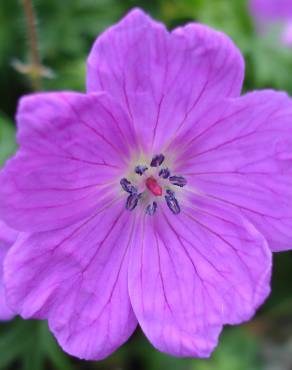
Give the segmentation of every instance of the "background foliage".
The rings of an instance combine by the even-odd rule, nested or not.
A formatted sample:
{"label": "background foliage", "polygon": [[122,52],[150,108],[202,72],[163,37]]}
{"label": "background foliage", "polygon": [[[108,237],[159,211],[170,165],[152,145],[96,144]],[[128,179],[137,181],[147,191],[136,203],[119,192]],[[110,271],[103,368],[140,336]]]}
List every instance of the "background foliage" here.
{"label": "background foliage", "polygon": [[[246,72],[245,89],[250,90],[267,87],[285,90],[292,94],[292,49],[286,49],[280,46],[274,34],[264,39],[258,36],[248,11],[247,0],[154,0],[148,1],[118,0],[34,0],[38,21],[38,29],[42,62],[53,71],[54,78],[43,80],[43,90],[84,90],[86,57],[95,38],[102,30],[123,16],[127,10],[135,6],[140,6],[172,28],[188,21],[194,20],[206,23],[229,34],[241,49],[246,59]],[[27,370],[41,370],[50,369],[63,370],[86,369],[115,370],[159,370],[163,369],[180,370],[292,370],[292,307],[291,284],[292,258],[291,252],[275,255],[274,262],[273,289],[270,298],[252,321],[238,327],[226,327],[221,338],[220,343],[210,360],[177,359],[162,354],[153,349],[139,329],[127,344],[105,361],[99,362],[83,362],[64,354],[48,331],[46,322],[24,321],[18,318],[9,323],[0,323],[0,369]],[[28,63],[28,50],[22,4],[15,0],[0,0],[0,94],[0,166],[15,150],[15,128],[13,120],[18,98],[24,94],[32,91],[28,76],[22,75],[11,66],[15,59]]]}

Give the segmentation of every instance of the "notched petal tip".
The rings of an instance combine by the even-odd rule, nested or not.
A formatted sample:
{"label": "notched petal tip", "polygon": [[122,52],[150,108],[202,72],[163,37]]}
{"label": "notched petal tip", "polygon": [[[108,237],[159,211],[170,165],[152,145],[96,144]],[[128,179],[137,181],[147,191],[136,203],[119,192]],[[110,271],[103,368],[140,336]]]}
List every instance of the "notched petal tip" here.
{"label": "notched petal tip", "polygon": [[145,20],[149,21],[151,18],[143,9],[138,7],[134,7],[127,13],[123,19],[124,20],[131,18],[134,18],[140,21],[142,20],[145,21]]}
{"label": "notched petal tip", "polygon": [[[151,15],[146,12],[141,8],[137,7],[134,7],[127,13],[125,15],[117,24],[112,26],[110,29],[114,31],[116,29],[121,29],[122,27],[129,28],[129,27],[138,28],[146,27],[151,28],[161,28],[165,29],[165,28],[164,24],[157,21],[152,18]],[[104,34],[108,33],[107,32],[106,30]]]}
{"label": "notched petal tip", "polygon": [[[197,55],[206,55],[206,60],[213,56],[217,56],[224,54],[226,59],[224,63],[229,66],[226,70],[222,82],[225,80],[225,87],[229,86],[228,94],[222,94],[228,96],[239,96],[241,92],[244,78],[245,66],[244,58],[240,50],[229,35],[203,24],[191,22],[183,26],[178,27],[173,30],[172,34],[182,37],[187,39],[190,47],[195,43],[197,44],[196,49]],[[218,65],[214,59],[214,67],[219,71],[224,69],[222,65]]]}

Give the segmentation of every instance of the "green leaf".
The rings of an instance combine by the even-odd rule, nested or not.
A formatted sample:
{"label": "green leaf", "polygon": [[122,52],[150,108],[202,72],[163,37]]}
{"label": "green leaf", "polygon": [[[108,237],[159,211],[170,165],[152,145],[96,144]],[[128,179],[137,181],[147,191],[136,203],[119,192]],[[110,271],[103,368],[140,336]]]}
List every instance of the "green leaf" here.
{"label": "green leaf", "polygon": [[11,326],[4,331],[1,330],[0,343],[0,369],[6,370],[9,364],[13,363],[19,358],[20,358],[26,347],[27,324],[20,320],[16,320],[8,325]]}
{"label": "green leaf", "polygon": [[45,353],[46,357],[51,363],[55,370],[75,370],[68,356],[65,354],[57,343],[53,336],[48,329],[47,322],[42,322],[40,327],[41,333],[41,337],[42,347]]}
{"label": "green leaf", "polygon": [[0,166],[2,166],[6,159],[13,154],[16,149],[15,133],[15,129],[12,122],[7,119],[7,118],[0,114]]}
{"label": "green leaf", "polygon": [[221,370],[262,370],[262,365],[258,358],[259,344],[256,338],[243,326],[238,327],[226,327],[224,330],[222,335],[219,340],[218,347],[212,355],[210,359],[204,360],[193,360],[193,364],[190,370],[214,370],[212,369]]}

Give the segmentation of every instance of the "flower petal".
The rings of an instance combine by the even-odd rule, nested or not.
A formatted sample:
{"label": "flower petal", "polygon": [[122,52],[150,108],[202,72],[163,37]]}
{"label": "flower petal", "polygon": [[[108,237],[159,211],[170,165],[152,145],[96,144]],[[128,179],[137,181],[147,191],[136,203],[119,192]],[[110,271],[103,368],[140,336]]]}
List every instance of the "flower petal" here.
{"label": "flower petal", "polygon": [[122,21],[109,29],[96,40],[88,59],[87,84],[88,91],[107,91],[120,101],[131,117],[136,130],[140,137],[145,151],[150,150],[154,152],[162,148],[166,141],[175,134],[190,116],[195,116],[201,111],[206,109],[220,97],[240,95],[244,70],[243,60],[239,51],[228,37],[205,26],[193,23],[169,33],[162,24],[154,21],[139,9],[134,9]]}
{"label": "flower petal", "polygon": [[[292,45],[292,23],[291,18],[290,20],[285,23],[284,28],[282,35],[282,40],[283,44],[289,47],[291,47]],[[291,17],[292,19],[292,9],[291,11]]]}
{"label": "flower petal", "polygon": [[17,237],[18,233],[18,232],[13,229],[12,229],[2,221],[0,219],[0,248],[6,251],[8,250],[15,241]]}
{"label": "flower petal", "polygon": [[135,149],[135,138],[126,114],[122,110],[112,99],[103,94],[51,93],[32,95],[21,100],[17,115],[18,127],[18,138],[20,149],[14,158],[10,160],[0,175],[1,186],[0,193],[0,213],[4,220],[10,225],[19,230],[31,232],[49,230],[69,225],[89,215],[116,191],[120,191],[119,181],[126,168],[131,157],[131,151]]}
{"label": "flower petal", "polygon": [[7,252],[4,249],[0,248],[0,321],[4,321],[9,320],[16,314],[10,308],[7,304],[5,289],[3,282],[3,265],[5,257]]}
{"label": "flower petal", "polygon": [[17,234],[14,230],[10,228],[4,223],[0,220],[0,320],[7,320],[11,319],[14,315],[13,311],[8,307],[6,300],[5,292],[3,282],[3,263],[6,256],[8,250],[16,239]]}
{"label": "flower petal", "polygon": [[269,284],[271,268],[271,253],[265,241],[252,225],[226,206],[192,194],[181,204],[182,212],[178,215],[174,215],[167,209],[159,207],[155,218],[145,216],[136,234],[142,235],[142,244],[133,244],[129,268],[129,289],[131,302],[138,321],[149,340],[161,351],[178,356],[208,357],[216,345],[218,336],[223,324],[234,324],[250,319],[269,293]]}
{"label": "flower petal", "polygon": [[282,20],[291,18],[292,10],[292,5],[291,0],[250,0],[250,7],[253,14],[257,17],[263,19],[277,20],[282,19]]}
{"label": "flower petal", "polygon": [[177,138],[169,149],[180,151],[176,171],[184,173],[190,183],[200,192],[234,206],[238,208],[244,216],[248,218],[265,237],[268,241],[272,250],[278,251],[292,248],[292,151],[291,147],[292,127],[292,101],[286,94],[269,91],[262,91],[249,94],[239,99],[228,100],[210,108],[210,112],[198,122],[194,122],[193,130],[184,136]]}
{"label": "flower petal", "polygon": [[135,328],[137,323],[130,304],[127,282],[128,264],[128,248],[133,228],[133,220],[130,213],[125,211],[124,201],[117,201],[89,218],[65,229],[39,233],[22,237],[8,253],[5,263],[5,282],[7,289],[7,296],[12,307],[24,318],[48,318],[50,327],[63,349],[74,356],[86,359],[101,359],[107,356],[129,338]]}

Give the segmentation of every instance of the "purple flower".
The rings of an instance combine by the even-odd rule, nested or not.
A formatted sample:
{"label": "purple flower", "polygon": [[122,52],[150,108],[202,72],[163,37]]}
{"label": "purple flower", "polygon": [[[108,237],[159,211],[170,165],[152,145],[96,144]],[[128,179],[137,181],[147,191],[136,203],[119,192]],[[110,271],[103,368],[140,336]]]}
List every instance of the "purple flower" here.
{"label": "purple flower", "polygon": [[16,232],[1,221],[0,222],[0,320],[7,320],[11,319],[14,315],[13,311],[8,307],[6,300],[4,288],[3,283],[3,262],[7,253],[9,249],[15,241],[17,236]]}
{"label": "purple flower", "polygon": [[13,308],[25,318],[48,319],[50,328],[65,351],[84,359],[100,359],[106,357],[128,339],[138,324],[156,348],[171,355],[207,357],[215,347],[223,324],[237,324],[250,319],[270,292],[271,252],[290,249],[292,242],[292,100],[285,94],[272,91],[253,92],[240,98],[244,67],[240,52],[224,34],[198,24],[191,24],[168,33],[163,25],[152,20],[140,10],[135,10],[97,39],[88,58],[87,95],[69,92],[30,95],[21,100],[17,113],[19,152],[7,164],[1,175],[0,214],[9,225],[23,232],[9,252],[5,262],[5,274],[7,295]]}
{"label": "purple flower", "polygon": [[291,47],[292,45],[292,0],[250,0],[250,5],[251,11],[255,18],[258,24],[260,31],[265,33],[272,29],[274,24],[276,25],[279,24],[281,32],[281,40],[284,45]]}

